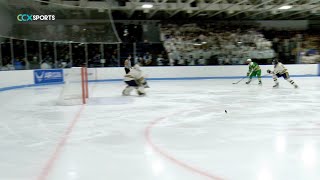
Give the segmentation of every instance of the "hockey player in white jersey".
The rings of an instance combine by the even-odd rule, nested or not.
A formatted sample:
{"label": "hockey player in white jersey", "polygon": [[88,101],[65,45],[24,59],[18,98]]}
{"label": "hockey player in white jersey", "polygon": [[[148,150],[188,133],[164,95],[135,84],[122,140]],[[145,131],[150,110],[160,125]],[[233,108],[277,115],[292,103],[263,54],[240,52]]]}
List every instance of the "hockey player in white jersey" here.
{"label": "hockey player in white jersey", "polygon": [[139,65],[137,64],[133,66],[129,73],[124,76],[124,81],[127,85],[127,86],[122,92],[123,95],[126,96],[130,95],[130,92],[135,89],[136,89],[137,92],[139,96],[144,96],[145,94],[145,90],[143,89],[147,86],[147,82],[146,82]]}
{"label": "hockey player in white jersey", "polygon": [[288,72],[284,65],[280,62],[277,61],[279,60],[274,59],[272,62],[273,66],[274,64],[274,69],[273,71],[269,70],[267,70],[267,73],[272,74],[274,82],[275,82],[275,85],[272,87],[276,88],[279,87],[279,82],[276,80],[280,77],[282,77],[286,80],[296,88],[298,88],[298,85],[292,80],[291,80]]}

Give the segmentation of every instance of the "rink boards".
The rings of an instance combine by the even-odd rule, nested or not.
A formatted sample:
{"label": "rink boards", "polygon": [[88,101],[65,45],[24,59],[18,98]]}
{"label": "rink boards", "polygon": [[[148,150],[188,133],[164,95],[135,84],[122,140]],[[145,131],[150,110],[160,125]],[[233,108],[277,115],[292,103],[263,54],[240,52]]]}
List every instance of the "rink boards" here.
{"label": "rink boards", "polygon": [[[245,76],[248,70],[248,67],[244,65],[236,65],[234,66],[183,66],[151,67],[142,67],[142,69],[147,78],[153,80],[177,80],[200,79],[235,79],[240,78]],[[35,70],[20,70],[18,71],[0,71],[0,91],[20,88],[38,85],[35,82]],[[92,79],[88,79],[92,82],[107,81],[120,81],[123,79],[124,71],[124,67],[109,67],[107,68],[90,68],[89,72],[93,73],[94,75]],[[320,76],[320,64],[300,64],[298,65],[286,65],[289,72],[292,77],[305,77]],[[272,65],[261,65],[262,73],[263,77],[271,77],[266,73],[267,69],[273,69]],[[58,84],[63,82],[63,78],[61,78],[61,82],[53,81],[51,82],[49,78],[48,83],[43,83],[39,85]],[[68,69],[64,69],[61,71],[68,71]]]}

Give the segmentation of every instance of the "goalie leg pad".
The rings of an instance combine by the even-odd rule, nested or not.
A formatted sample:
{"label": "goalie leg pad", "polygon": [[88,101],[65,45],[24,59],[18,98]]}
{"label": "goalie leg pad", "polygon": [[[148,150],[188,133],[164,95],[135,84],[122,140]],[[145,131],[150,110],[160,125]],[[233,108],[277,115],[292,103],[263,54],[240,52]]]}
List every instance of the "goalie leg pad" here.
{"label": "goalie leg pad", "polygon": [[139,96],[144,96],[146,94],[144,88],[144,86],[140,86],[137,88],[137,92]]}
{"label": "goalie leg pad", "polygon": [[135,89],[135,87],[129,86],[128,86],[122,91],[122,95],[127,96],[129,96],[131,91],[134,89]]}

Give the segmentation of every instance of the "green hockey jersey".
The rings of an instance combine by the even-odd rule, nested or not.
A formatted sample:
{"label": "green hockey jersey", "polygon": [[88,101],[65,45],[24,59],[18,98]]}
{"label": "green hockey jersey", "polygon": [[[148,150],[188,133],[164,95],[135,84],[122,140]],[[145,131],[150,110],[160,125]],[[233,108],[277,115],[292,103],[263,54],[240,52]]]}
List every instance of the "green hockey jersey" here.
{"label": "green hockey jersey", "polygon": [[261,70],[259,65],[255,62],[251,62],[249,65],[249,69],[248,73],[250,73]]}

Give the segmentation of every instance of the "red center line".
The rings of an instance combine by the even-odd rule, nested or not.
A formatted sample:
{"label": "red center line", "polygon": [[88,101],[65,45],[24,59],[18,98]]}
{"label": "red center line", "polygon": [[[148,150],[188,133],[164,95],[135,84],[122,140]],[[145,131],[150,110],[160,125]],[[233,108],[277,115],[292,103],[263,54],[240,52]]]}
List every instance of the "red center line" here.
{"label": "red center line", "polygon": [[61,151],[66,143],[67,139],[68,141],[69,136],[73,130],[77,122],[79,121],[80,117],[81,114],[85,106],[83,104],[72,121],[61,138],[58,144],[57,144],[53,153],[50,157],[45,166],[42,168],[41,173],[38,177],[37,180],[45,180],[49,177],[48,176],[52,169],[55,162],[58,158],[61,152]]}
{"label": "red center line", "polygon": [[161,117],[153,121],[145,128],[145,132],[144,134],[145,138],[148,143],[153,149],[153,150],[157,152],[162,156],[169,160],[175,164],[179,165],[179,166],[192,172],[203,176],[213,180],[223,180],[223,178],[210,174],[187,163],[181,161],[176,158],[172,155],[171,155],[156,145],[155,144],[152,140],[151,135],[151,130],[159,123],[165,119],[165,117]]}

